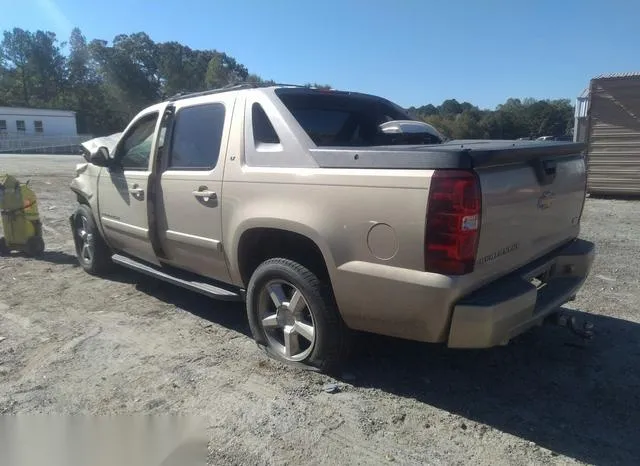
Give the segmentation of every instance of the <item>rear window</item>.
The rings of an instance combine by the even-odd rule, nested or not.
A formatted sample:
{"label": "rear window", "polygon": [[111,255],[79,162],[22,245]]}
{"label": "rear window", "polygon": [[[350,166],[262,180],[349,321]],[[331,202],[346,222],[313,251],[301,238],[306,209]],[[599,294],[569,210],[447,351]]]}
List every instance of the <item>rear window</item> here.
{"label": "rear window", "polygon": [[341,129],[344,128],[352,113],[346,111],[317,108],[300,108],[291,110],[297,120],[317,145],[331,145],[339,135]]}
{"label": "rear window", "polygon": [[411,118],[399,108],[380,98],[369,96],[332,92],[283,89],[277,89],[276,93],[280,99],[316,145],[321,146],[363,146],[386,145],[391,143],[386,135],[381,134],[377,128],[380,124],[393,120],[406,120]]}

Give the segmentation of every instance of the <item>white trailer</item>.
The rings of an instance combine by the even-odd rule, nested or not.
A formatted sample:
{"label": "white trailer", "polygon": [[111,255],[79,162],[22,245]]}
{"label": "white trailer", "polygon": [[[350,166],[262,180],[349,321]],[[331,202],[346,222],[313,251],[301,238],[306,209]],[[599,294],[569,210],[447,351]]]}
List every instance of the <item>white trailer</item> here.
{"label": "white trailer", "polygon": [[8,138],[34,136],[77,136],[76,113],[72,111],[14,107],[0,107],[0,132],[3,136]]}

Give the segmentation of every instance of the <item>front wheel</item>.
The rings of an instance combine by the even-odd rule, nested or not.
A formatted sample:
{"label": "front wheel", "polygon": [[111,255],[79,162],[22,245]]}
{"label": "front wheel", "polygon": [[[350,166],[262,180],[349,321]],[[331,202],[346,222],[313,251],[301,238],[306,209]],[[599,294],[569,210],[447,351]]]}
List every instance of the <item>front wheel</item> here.
{"label": "front wheel", "polygon": [[110,270],[113,265],[111,258],[111,252],[101,235],[96,225],[91,209],[86,204],[80,204],[74,213],[72,222],[73,230],[73,234],[77,258],[82,268],[87,272],[94,275],[99,275],[105,273]]}
{"label": "front wheel", "polygon": [[287,363],[298,364],[324,372],[333,372],[340,366],[346,356],[348,331],[338,312],[330,287],[304,266],[288,259],[276,258],[265,261],[254,271],[247,288],[247,311],[249,322],[254,339],[271,356]]}

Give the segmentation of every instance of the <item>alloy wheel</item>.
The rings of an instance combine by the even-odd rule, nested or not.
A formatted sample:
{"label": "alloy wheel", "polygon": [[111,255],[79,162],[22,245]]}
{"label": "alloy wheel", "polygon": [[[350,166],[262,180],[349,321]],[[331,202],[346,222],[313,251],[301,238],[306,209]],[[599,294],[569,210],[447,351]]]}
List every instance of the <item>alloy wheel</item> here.
{"label": "alloy wheel", "polygon": [[288,281],[280,280],[271,280],[260,291],[258,303],[258,311],[259,321],[267,338],[269,346],[287,360],[292,361],[301,361],[308,357],[313,350],[316,339],[316,327],[313,312],[301,291]]}
{"label": "alloy wheel", "polygon": [[84,216],[79,216],[76,229],[76,233],[78,240],[78,255],[81,260],[87,264],[90,264],[93,260],[94,254],[93,235],[89,232],[88,219]]}

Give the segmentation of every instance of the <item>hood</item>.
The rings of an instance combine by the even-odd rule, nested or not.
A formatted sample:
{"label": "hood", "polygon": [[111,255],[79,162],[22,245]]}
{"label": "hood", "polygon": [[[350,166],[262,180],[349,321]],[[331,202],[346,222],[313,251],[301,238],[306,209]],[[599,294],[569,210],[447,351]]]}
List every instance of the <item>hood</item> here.
{"label": "hood", "polygon": [[107,136],[95,138],[84,142],[81,144],[86,157],[87,157],[97,152],[100,147],[106,147],[108,150],[110,155],[112,154],[123,132],[119,132]]}

